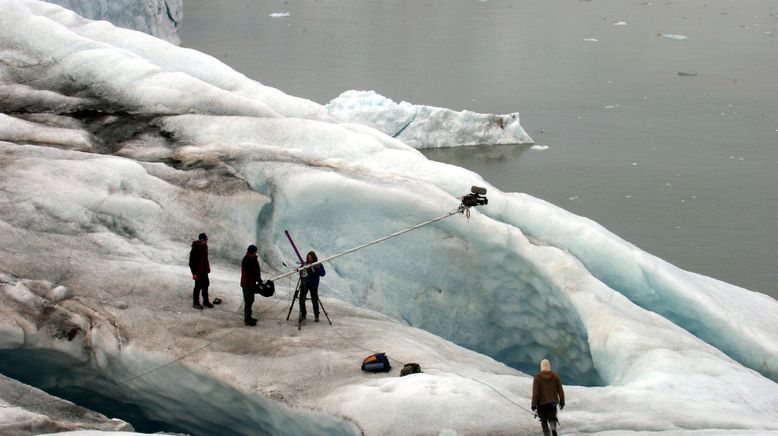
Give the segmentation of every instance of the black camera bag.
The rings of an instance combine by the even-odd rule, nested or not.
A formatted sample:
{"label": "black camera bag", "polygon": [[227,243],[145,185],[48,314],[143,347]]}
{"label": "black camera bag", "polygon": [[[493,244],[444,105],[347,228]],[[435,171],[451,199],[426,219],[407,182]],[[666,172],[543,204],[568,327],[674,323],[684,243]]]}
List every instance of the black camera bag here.
{"label": "black camera bag", "polygon": [[262,295],[264,297],[270,297],[274,295],[275,291],[274,282],[270,280],[266,280],[265,282],[260,282],[254,286],[254,293]]}

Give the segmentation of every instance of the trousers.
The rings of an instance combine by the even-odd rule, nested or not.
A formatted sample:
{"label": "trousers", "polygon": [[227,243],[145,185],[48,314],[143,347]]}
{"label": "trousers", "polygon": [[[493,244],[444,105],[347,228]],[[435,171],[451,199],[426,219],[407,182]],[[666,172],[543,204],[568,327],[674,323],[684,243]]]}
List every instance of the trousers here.
{"label": "trousers", "polygon": [[203,303],[209,302],[208,287],[209,289],[209,278],[207,273],[203,275],[197,277],[199,278],[195,282],[193,292],[193,304],[199,304],[199,299],[200,293],[202,293]]}

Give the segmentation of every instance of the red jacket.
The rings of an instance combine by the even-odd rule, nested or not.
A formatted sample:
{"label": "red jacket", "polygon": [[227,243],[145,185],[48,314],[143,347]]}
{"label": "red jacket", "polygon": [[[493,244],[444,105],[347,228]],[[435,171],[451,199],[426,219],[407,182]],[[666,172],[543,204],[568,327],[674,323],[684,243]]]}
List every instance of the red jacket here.
{"label": "red jacket", "polygon": [[208,258],[208,252],[207,243],[204,241],[193,241],[190,253],[189,264],[192,274],[198,276],[210,274],[210,266]]}
{"label": "red jacket", "polygon": [[246,253],[242,261],[241,270],[241,288],[248,288],[253,286],[257,283],[261,281],[261,276],[260,267],[258,261],[257,253]]}

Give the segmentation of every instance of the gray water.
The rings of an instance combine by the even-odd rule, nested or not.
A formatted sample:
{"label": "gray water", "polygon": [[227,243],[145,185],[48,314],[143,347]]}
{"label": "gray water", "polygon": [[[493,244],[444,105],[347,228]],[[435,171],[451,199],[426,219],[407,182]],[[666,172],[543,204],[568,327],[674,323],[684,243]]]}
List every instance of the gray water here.
{"label": "gray water", "polygon": [[[184,0],[183,45],[208,53],[248,76],[290,94],[325,103],[347,89],[373,90],[399,101],[492,113],[521,112],[522,124],[537,143],[551,147],[545,152],[522,146],[478,147],[424,151],[429,158],[469,168],[502,190],[530,194],[597,221],[626,240],[678,266],[778,298],[778,3],[773,0],[690,1],[560,0],[372,0],[230,1]],[[671,40],[658,34],[684,34],[689,40]],[[273,18],[268,14],[288,11],[289,17]]]}

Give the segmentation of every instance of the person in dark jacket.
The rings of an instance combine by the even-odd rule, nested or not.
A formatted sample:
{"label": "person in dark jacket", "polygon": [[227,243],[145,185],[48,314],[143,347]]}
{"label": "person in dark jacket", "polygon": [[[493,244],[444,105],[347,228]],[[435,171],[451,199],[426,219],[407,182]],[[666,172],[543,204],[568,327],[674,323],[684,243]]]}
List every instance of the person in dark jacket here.
{"label": "person in dark jacket", "polygon": [[[299,321],[305,320],[307,314],[305,301],[308,293],[310,291],[314,314],[314,321],[319,322],[319,308],[318,289],[320,278],[326,274],[323,265],[319,264],[300,271],[302,280],[299,303],[300,307]],[[306,265],[310,265],[319,262],[314,251],[310,251],[306,257]]]}
{"label": "person in dark jacket", "polygon": [[559,404],[560,410],[564,408],[565,402],[564,393],[561,381],[558,375],[551,370],[551,366],[549,360],[543,359],[540,364],[540,371],[535,377],[533,383],[532,403],[531,407],[533,411],[537,410],[537,414],[541,421],[543,432],[545,436],[557,436],[556,426],[558,422],[556,417],[557,413],[556,405]]}
{"label": "person in dark jacket", "polygon": [[[190,253],[189,264],[193,279],[195,283],[193,291],[193,307],[201,310],[205,307],[212,308],[213,306],[209,300],[209,295],[208,295],[210,266],[208,257],[207,236],[205,233],[201,233],[197,241],[193,241]],[[200,304],[200,293],[202,293],[203,305]]]}
{"label": "person in dark jacket", "polygon": [[257,247],[253,244],[248,246],[247,251],[242,261],[241,268],[241,285],[243,293],[244,303],[244,324],[251,326],[255,326],[258,320],[252,317],[252,307],[254,300],[254,291],[261,280],[261,273],[257,253]]}

